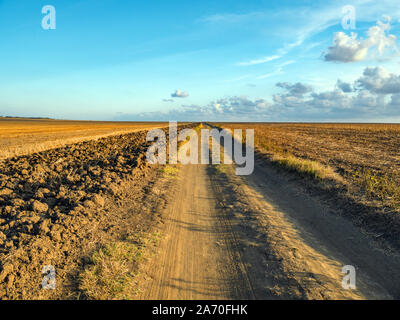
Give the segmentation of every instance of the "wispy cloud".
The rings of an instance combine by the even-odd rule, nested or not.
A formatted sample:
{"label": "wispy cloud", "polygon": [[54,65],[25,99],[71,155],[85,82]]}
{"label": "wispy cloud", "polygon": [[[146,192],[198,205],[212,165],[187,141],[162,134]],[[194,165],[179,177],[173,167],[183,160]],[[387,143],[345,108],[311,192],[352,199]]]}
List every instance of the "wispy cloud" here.
{"label": "wispy cloud", "polygon": [[215,14],[203,17],[197,20],[197,22],[212,24],[235,24],[250,21],[254,21],[254,19],[266,19],[264,18],[268,15],[264,12],[251,12],[247,13],[239,14],[227,13],[223,13]]}
{"label": "wispy cloud", "polygon": [[264,79],[278,75],[283,74],[283,72],[282,68],[279,68],[271,72],[267,73],[264,74],[257,77],[256,79],[260,80]]}
{"label": "wispy cloud", "polygon": [[295,60],[290,60],[283,62],[277,66],[275,70],[271,72],[258,76],[257,79],[263,79],[278,75],[283,74],[284,72],[283,70],[285,66],[292,64],[296,62]]}
{"label": "wispy cloud", "polygon": [[242,62],[237,63],[237,65],[242,66],[247,66],[261,64],[275,60],[280,58],[282,56],[278,55],[275,55],[271,56],[267,56],[260,59],[253,60]]}
{"label": "wispy cloud", "polygon": [[230,83],[245,80],[243,79],[247,79],[253,76],[249,74],[244,74],[246,75],[243,75],[236,77],[225,80],[222,82]]}

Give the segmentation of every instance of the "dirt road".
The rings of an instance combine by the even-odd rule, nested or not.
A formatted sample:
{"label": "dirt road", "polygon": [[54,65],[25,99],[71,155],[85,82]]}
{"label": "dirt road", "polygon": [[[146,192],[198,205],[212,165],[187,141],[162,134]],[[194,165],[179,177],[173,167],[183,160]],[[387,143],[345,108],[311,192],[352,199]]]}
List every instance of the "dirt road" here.
{"label": "dirt road", "polygon": [[[164,214],[164,223],[161,230],[164,237],[156,254],[142,267],[146,280],[141,285],[139,299],[387,299],[400,298],[400,260],[398,256],[383,251],[374,240],[319,200],[308,195],[300,184],[257,159],[254,173],[246,177],[235,176],[233,165],[191,165],[181,166],[171,201]],[[342,288],[342,268],[346,265],[353,265],[356,271],[356,290],[346,290]]]}
{"label": "dirt road", "polygon": [[175,199],[167,209],[165,225],[162,232],[165,236],[160,246],[158,254],[153,259],[148,274],[151,279],[142,290],[141,299],[226,299],[235,298],[239,296],[243,298],[253,298],[252,288],[245,270],[245,266],[236,250],[237,242],[232,231],[225,218],[216,209],[217,203],[212,191],[210,180],[207,174],[207,165],[187,165],[182,167],[181,171],[177,180],[176,189],[171,191],[175,194]]}

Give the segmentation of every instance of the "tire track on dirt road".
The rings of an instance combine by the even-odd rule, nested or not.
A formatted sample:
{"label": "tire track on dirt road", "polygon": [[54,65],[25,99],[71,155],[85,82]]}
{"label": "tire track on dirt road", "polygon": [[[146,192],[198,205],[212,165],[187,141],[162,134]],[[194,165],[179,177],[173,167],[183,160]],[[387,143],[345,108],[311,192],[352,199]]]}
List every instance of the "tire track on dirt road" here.
{"label": "tire track on dirt road", "polygon": [[[290,174],[285,174],[265,163],[262,159],[256,160],[254,174],[242,178],[240,184],[246,191],[247,197],[251,192],[256,197],[255,201],[270,205],[272,210],[280,215],[286,220],[285,224],[291,226],[290,231],[296,231],[296,236],[286,233],[282,230],[278,230],[286,239],[269,249],[278,251],[278,255],[283,258],[285,268],[304,268],[310,270],[322,270],[325,277],[334,271],[330,276],[333,280],[339,274],[339,281],[343,276],[340,271],[344,265],[353,265],[356,270],[356,284],[358,293],[362,298],[371,299],[400,299],[400,275],[398,271],[400,267],[400,258],[399,253],[381,246],[372,235],[366,233],[335,210],[339,209],[331,207],[317,197],[310,195],[306,188],[301,185],[301,181],[294,180]],[[272,225],[276,215],[266,214],[260,214],[258,218]],[[294,247],[294,259],[291,260],[288,254],[290,247]],[[274,239],[274,229],[269,228],[268,236]],[[324,271],[324,261],[332,267]],[[296,253],[301,256],[296,258]],[[340,287],[338,292],[343,291]],[[321,294],[326,295],[322,290]],[[232,179],[230,183],[234,183]]]}
{"label": "tire track on dirt road", "polygon": [[224,222],[224,217],[218,215],[216,209],[216,200],[212,192],[206,165],[184,165],[181,169],[176,182],[175,199],[168,207],[165,214],[165,225],[161,228],[164,238],[161,242],[158,252],[145,272],[149,279],[140,290],[139,299],[247,299],[255,298],[246,272],[246,268],[241,260],[236,247],[237,242],[228,224]]}

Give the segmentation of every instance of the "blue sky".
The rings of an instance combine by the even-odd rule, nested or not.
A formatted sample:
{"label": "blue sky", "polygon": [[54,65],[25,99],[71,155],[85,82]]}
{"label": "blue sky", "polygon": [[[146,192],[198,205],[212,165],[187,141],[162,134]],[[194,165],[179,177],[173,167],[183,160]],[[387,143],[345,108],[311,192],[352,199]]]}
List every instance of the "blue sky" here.
{"label": "blue sky", "polygon": [[[44,1],[0,0],[0,115],[35,116],[76,119],[111,120],[185,120],[276,121],[400,121],[400,68],[397,49],[400,32],[400,4],[396,1],[344,1],[170,1],[54,0]],[[342,26],[342,7],[351,4],[356,10],[356,29],[344,30]],[[56,10],[56,30],[42,29],[43,5],[52,5]],[[338,85],[338,80],[347,88],[344,92]],[[351,38],[351,32],[358,34]]]}

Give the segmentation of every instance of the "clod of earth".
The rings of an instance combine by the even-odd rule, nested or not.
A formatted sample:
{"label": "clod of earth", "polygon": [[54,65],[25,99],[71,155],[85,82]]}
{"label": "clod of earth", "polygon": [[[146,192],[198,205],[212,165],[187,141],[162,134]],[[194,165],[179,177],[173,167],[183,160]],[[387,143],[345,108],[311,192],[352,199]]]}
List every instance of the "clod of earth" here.
{"label": "clod of earth", "polygon": [[44,203],[40,202],[36,200],[32,203],[32,210],[41,213],[43,213],[48,211],[48,205]]}

